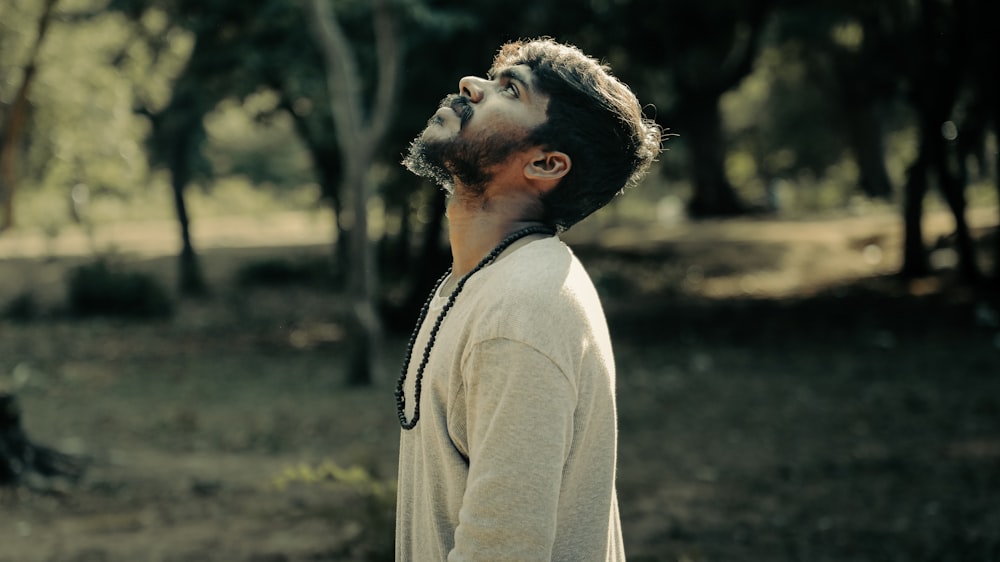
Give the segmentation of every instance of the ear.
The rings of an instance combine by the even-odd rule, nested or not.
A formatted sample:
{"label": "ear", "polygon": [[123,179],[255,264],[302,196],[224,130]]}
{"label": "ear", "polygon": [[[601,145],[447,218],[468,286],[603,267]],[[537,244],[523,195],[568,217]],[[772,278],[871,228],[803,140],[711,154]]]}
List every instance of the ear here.
{"label": "ear", "polygon": [[551,182],[552,184],[549,188],[554,187],[570,170],[572,165],[571,158],[566,153],[558,151],[540,151],[524,166],[524,173],[526,178],[532,181],[539,182]]}

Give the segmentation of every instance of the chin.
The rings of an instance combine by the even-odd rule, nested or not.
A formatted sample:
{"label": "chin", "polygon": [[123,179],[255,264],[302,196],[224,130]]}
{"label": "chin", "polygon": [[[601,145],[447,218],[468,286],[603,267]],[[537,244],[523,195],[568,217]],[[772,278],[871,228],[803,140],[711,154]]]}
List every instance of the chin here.
{"label": "chin", "polygon": [[422,132],[420,136],[421,140],[428,143],[436,143],[450,140],[455,136],[442,124],[430,123]]}

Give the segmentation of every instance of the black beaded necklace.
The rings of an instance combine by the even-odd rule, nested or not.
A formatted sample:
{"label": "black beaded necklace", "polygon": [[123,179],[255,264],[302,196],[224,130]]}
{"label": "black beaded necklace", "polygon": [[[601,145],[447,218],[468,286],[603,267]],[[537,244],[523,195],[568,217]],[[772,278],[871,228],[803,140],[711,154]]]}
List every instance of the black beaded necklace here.
{"label": "black beaded necklace", "polygon": [[451,267],[439,278],[420,312],[414,329],[408,342],[405,358],[395,392],[397,411],[402,429],[409,430],[415,427],[419,419],[422,378],[440,327],[445,317],[452,307],[468,279],[493,261],[514,242],[529,235],[538,234],[554,235],[555,231],[551,227],[535,225],[516,231],[504,239],[470,271],[461,278],[437,317],[431,331],[415,376],[414,387],[414,411],[412,419],[407,422],[405,412],[405,397],[404,386],[414,347],[419,331],[428,313],[430,306],[442,284],[452,271]]}

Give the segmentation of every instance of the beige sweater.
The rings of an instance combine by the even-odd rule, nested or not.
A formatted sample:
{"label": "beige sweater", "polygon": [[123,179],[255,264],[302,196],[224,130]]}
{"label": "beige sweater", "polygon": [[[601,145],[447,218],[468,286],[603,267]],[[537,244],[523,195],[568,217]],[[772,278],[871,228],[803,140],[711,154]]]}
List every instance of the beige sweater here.
{"label": "beige sweater", "polygon": [[[604,315],[595,289],[579,261],[558,238],[547,238],[512,249],[470,279],[441,327],[424,374],[418,425],[401,434],[397,510],[396,559],[401,562],[468,561],[624,561],[615,482],[617,445],[614,360]],[[405,387],[408,420],[413,416],[414,376],[430,330],[447,297],[436,296],[416,342]]]}

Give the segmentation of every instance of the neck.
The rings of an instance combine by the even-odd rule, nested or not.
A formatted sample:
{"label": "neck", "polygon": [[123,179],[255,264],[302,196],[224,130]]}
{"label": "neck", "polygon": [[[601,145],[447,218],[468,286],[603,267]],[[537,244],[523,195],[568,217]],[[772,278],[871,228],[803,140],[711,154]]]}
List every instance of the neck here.
{"label": "neck", "polygon": [[[485,202],[481,200],[471,202],[453,198],[448,204],[449,234],[453,260],[452,270],[455,277],[461,277],[470,271],[506,237],[517,231],[530,226],[540,226],[544,224],[532,210],[536,206],[508,201],[501,202],[493,201]],[[544,235],[531,235],[515,243],[513,248]]]}

